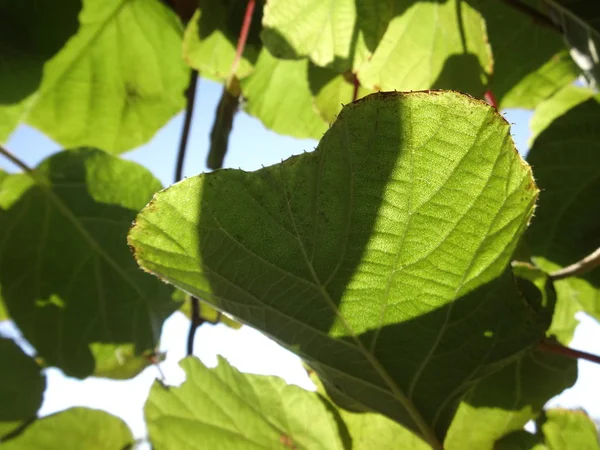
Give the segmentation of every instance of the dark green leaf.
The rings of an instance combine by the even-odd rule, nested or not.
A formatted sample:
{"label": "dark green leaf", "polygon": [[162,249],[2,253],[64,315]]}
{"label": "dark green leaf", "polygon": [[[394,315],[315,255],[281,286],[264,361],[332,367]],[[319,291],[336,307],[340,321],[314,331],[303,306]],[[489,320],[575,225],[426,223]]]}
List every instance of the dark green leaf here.
{"label": "dark green leaf", "polygon": [[1,444],[2,450],[23,450],[27,449],[44,450],[123,450],[131,447],[134,440],[130,430],[122,420],[104,411],[78,407],[69,409],[43,418],[35,421],[30,425],[19,435]]}
{"label": "dark green leaf", "polygon": [[152,387],[145,409],[145,415],[153,448],[157,450],[168,449],[190,450],[199,448],[216,449],[306,449],[339,450],[343,449],[334,418],[317,394],[286,383],[278,377],[242,374],[219,357],[218,367],[209,370],[196,358],[186,358],[179,363],[186,373],[186,381],[179,387],[167,387],[156,381]]}
{"label": "dark green leaf", "polygon": [[536,418],[547,401],[575,383],[577,376],[577,361],[555,355],[532,351],[498,372],[480,381],[464,397],[449,431],[444,448],[448,450],[474,449],[481,450],[493,450],[494,442],[506,434],[523,428],[528,421]]}
{"label": "dark green leaf", "polygon": [[265,332],[303,357],[318,372],[336,402],[384,413],[420,433],[433,445],[444,433],[461,394],[478,378],[497,369],[539,339],[543,333],[533,311],[518,292],[507,265],[532,211],[538,193],[529,168],[520,158],[509,135],[509,124],[487,104],[453,92],[376,93],[346,107],[314,151],[252,173],[235,170],[221,170],[187,179],[160,193],[138,216],[128,238],[140,266]]}
{"label": "dark green leaf", "polygon": [[[496,0],[469,0],[473,7],[480,11],[486,21],[488,36],[494,59],[494,74],[490,87],[496,98],[500,108],[535,108],[538,103],[551,95],[560,88],[573,82],[580,72],[566,50],[562,36],[552,29],[538,25],[527,15],[511,6],[508,2]],[[526,4],[533,7],[540,2],[527,0]]]}
{"label": "dark green leaf", "polygon": [[[58,154],[43,162],[35,171],[41,185],[25,174],[12,175],[5,179],[0,190],[0,236],[4,236],[0,250],[0,282],[4,302],[11,317],[47,364],[59,367],[69,375],[83,377],[93,374],[119,373],[120,367],[130,376],[144,367],[139,357],[145,352],[152,352],[158,341],[163,321],[178,305],[170,300],[172,289],[139,271],[126,246],[126,234],[136,213],[160,187],[159,182],[143,167],[96,150],[82,149]],[[137,370],[131,371],[131,355],[138,358]]]}
{"label": "dark green leaf", "polygon": [[[580,103],[559,117],[540,133],[528,155],[528,160],[535,168],[536,180],[543,193],[526,237],[534,263],[549,273],[578,261],[600,246],[600,209],[590,206],[590,199],[600,198],[600,155],[597,136],[597,129],[600,118],[600,97],[596,96]],[[558,311],[572,311],[574,305],[600,320],[600,267],[586,274],[555,281]],[[561,106],[558,102],[556,107],[547,111],[557,111]]]}
{"label": "dark green leaf", "polygon": [[233,126],[233,122],[235,115],[238,111],[240,99],[238,80],[234,81],[236,94],[231,93],[227,87],[224,87],[222,93],[215,115],[213,126],[210,135],[210,146],[206,164],[208,168],[215,170],[216,169],[222,168],[224,159],[227,152],[230,134]]}
{"label": "dark green leaf", "polygon": [[45,62],[57,53],[77,30],[79,24],[77,19],[81,6],[81,0],[64,0],[57,4],[53,2],[33,0],[1,0],[0,5],[0,51],[1,59],[0,82],[0,111],[8,105],[17,104],[37,90],[42,78],[42,72]]}
{"label": "dark green leaf", "polygon": [[45,376],[41,375],[41,368],[35,361],[24,353],[13,340],[0,338],[0,361],[3,368],[0,372],[0,440],[25,422],[34,418],[42,403],[46,382]]}
{"label": "dark green leaf", "polygon": [[600,59],[598,51],[600,47],[600,2],[585,0],[546,0],[546,4],[551,14],[562,28],[565,39],[570,49],[571,56],[579,66],[592,86],[597,87],[600,82]]}

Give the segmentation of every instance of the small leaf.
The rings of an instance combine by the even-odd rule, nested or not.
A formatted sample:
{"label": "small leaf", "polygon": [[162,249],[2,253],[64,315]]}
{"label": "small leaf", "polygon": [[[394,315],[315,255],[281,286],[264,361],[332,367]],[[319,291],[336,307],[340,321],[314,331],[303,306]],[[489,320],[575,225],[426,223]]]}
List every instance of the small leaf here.
{"label": "small leaf", "polygon": [[[12,319],[48,365],[57,366],[70,375],[82,378],[93,374],[96,366],[98,376],[109,367],[113,371],[132,363],[129,352],[134,348],[136,359],[146,351],[152,352],[158,341],[163,321],[178,305],[170,300],[172,289],[139,271],[126,247],[126,234],[136,213],[160,187],[160,183],[143,167],[96,150],[80,149],[53,155],[36,169],[38,184],[27,174],[10,175],[0,186],[0,235],[5,237],[0,248],[0,283],[3,300]],[[94,357],[103,358],[95,364]]]}
{"label": "small leaf", "polygon": [[444,448],[448,450],[460,450],[465,449],[494,450],[494,442],[509,433],[523,428],[528,421],[536,418],[546,402],[574,384],[577,378],[577,361],[554,355],[533,351],[524,355],[517,361],[509,365],[500,371],[478,382],[464,397],[447,436]]}
{"label": "small leaf", "polygon": [[201,448],[222,449],[251,449],[256,448],[341,450],[343,448],[338,435],[335,420],[317,394],[286,383],[278,377],[242,374],[220,357],[217,368],[208,369],[197,358],[189,357],[179,363],[186,373],[186,381],[179,387],[167,387],[156,381],[152,387],[145,408],[145,415],[153,448],[157,450],[166,449],[196,449],[201,444]]}
{"label": "small leaf", "polygon": [[[236,48],[246,8],[247,1],[229,0],[214,1],[210,0],[200,0],[198,9],[188,24],[184,34],[183,49],[184,58],[190,67],[197,69],[203,77],[218,81],[224,81],[229,77],[236,52]],[[239,80],[250,74],[256,61],[260,49],[262,45],[259,35],[262,18],[262,5],[257,5],[254,10],[251,25],[245,47],[235,74]]]}
{"label": "small leaf", "polygon": [[304,60],[296,61],[290,61],[278,59],[272,56],[267,50],[263,48],[253,73],[241,81],[242,94],[246,98],[247,102],[244,108],[246,112],[258,118],[267,127],[278,133],[284,134],[299,138],[320,138],[327,129],[327,125],[313,107],[313,100],[308,81],[308,61]]}
{"label": "small leaf", "polygon": [[25,422],[34,418],[42,403],[46,382],[45,376],[41,374],[41,369],[35,361],[24,353],[12,340],[0,338],[0,361],[4,369],[0,371],[0,441],[9,433],[13,431]]}
{"label": "small leaf", "polygon": [[34,421],[31,425],[27,426],[21,434],[1,444],[2,450],[43,449],[78,450],[110,450],[130,448],[133,444],[134,440],[130,430],[122,420],[104,411],[75,407]]}
{"label": "small leaf", "polygon": [[509,126],[495,110],[484,103],[454,92],[375,93],[346,107],[321,141],[316,151],[291,158],[280,164],[249,173],[238,170],[221,170],[187,179],[158,194],[137,218],[128,238],[140,266],[267,334],[303,357],[319,374],[335,401],[352,408],[381,412],[423,435],[433,446],[443,436],[462,393],[479,378],[501,368],[543,336],[543,326],[536,323],[536,313],[519,294],[507,264],[530,217],[537,194],[529,167],[521,160],[509,135]]}
{"label": "small leaf", "polygon": [[172,117],[184,107],[183,93],[188,83],[188,70],[181,57],[181,25],[172,11],[157,0],[84,0],[84,7],[80,17],[81,26],[78,32],[56,56],[45,65],[42,84],[26,121],[66,147],[91,146],[117,153],[129,150],[146,142]]}
{"label": "small leaf", "polygon": [[483,95],[492,69],[492,58],[486,35],[484,21],[480,14],[467,3],[461,0],[450,0],[443,2],[412,2],[403,14],[398,14],[393,18],[372,57],[358,69],[358,77],[362,85],[374,90],[386,90],[451,89],[467,92],[478,97]]}
{"label": "small leaf", "polygon": [[[600,246],[600,209],[590,207],[590,200],[600,197],[600,155],[598,151],[597,126],[600,116],[600,97],[596,96],[581,102],[588,94],[584,92],[584,96],[553,99],[549,100],[560,111],[561,106],[580,102],[577,106],[563,113],[538,135],[526,159],[535,167],[536,180],[543,192],[533,220],[527,234],[527,240],[534,263],[546,272],[550,273],[580,260]],[[600,267],[585,274],[556,281],[555,286],[557,293],[557,311],[573,311],[573,305],[600,320]],[[539,118],[540,122],[552,120]],[[543,111],[551,111],[550,106]],[[573,92],[571,88],[566,93]]]}
{"label": "small leaf", "polygon": [[[507,2],[494,0],[470,0],[470,4],[480,12],[485,18],[489,41],[491,45],[494,59],[494,72],[492,82],[490,86],[498,102],[500,109],[511,108],[525,108],[532,109],[559,89],[573,82],[581,72],[565,49],[563,38],[558,32],[535,23],[529,16],[518,10]],[[526,5],[535,7],[540,3],[534,0],[527,0]]]}

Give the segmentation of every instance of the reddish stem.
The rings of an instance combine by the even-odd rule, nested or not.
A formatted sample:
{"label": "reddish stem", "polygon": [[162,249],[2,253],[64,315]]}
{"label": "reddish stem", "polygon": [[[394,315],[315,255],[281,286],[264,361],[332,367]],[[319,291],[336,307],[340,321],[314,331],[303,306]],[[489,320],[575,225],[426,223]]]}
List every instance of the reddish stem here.
{"label": "reddish stem", "polygon": [[498,109],[498,105],[495,97],[491,89],[489,89],[485,92],[484,97],[485,101],[496,109]]}
{"label": "reddish stem", "polygon": [[244,51],[250,27],[255,6],[255,0],[248,0],[244,17],[237,45],[235,58],[233,62],[231,67],[229,79],[226,86],[229,86],[238,68],[240,61],[242,55]]}
{"label": "reddish stem", "polygon": [[600,364],[600,356],[577,350],[572,349],[550,341],[548,340],[542,340],[538,346],[538,349],[546,352],[551,353],[557,354],[574,359],[581,359]]}

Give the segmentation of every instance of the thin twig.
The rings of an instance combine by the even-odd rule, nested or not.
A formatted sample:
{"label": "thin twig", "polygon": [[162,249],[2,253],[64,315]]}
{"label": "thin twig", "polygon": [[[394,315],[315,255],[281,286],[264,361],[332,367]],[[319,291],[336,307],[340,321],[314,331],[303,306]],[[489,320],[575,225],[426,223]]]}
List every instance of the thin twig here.
{"label": "thin twig", "polygon": [[549,17],[542,13],[538,10],[531,6],[526,4],[519,0],[502,0],[507,4],[519,11],[530,17],[533,21],[542,26],[547,27],[556,31],[562,34],[563,32],[562,26],[556,23]]}
{"label": "thin twig", "polygon": [[255,0],[248,0],[244,17],[237,45],[235,57],[231,67],[229,77],[226,84],[226,88],[229,89],[239,65],[242,55],[244,51],[250,27],[255,6]]}
{"label": "thin twig", "polygon": [[356,74],[354,73],[352,74],[353,80],[352,78],[353,84],[353,102],[357,100],[359,91],[360,83]]}
{"label": "thin twig", "polygon": [[190,75],[190,79],[186,93],[186,108],[178,153],[175,175],[175,182],[182,180],[185,156],[193,114],[198,76],[198,71],[192,68]]}
{"label": "thin twig", "polygon": [[34,172],[35,171],[28,166],[22,161],[14,155],[8,150],[2,146],[0,144],[0,154],[1,154],[11,161],[12,163],[16,165],[20,168],[25,172],[33,176]]}
{"label": "thin twig", "polygon": [[560,355],[574,359],[581,359],[600,364],[600,356],[577,350],[572,349],[550,341],[544,338],[538,345],[538,349],[546,352]]}
{"label": "thin twig", "polygon": [[579,261],[554,272],[549,275],[551,279],[556,280],[564,279],[564,278],[582,275],[592,270],[600,265],[600,247],[593,252]]}
{"label": "thin twig", "polygon": [[190,326],[188,334],[187,343],[187,356],[193,355],[195,333],[197,329],[204,321],[200,316],[200,306],[198,298],[194,297],[190,297],[191,305],[191,309]]}
{"label": "thin twig", "polygon": [[494,94],[493,93],[491,89],[487,89],[484,95],[484,97],[485,101],[492,106],[497,110],[498,110],[498,104]]}

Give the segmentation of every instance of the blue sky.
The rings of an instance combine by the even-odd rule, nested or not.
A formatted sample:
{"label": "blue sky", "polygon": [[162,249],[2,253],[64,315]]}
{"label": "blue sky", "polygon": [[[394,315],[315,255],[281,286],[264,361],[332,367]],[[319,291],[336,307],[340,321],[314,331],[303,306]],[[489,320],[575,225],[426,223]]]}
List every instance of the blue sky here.
{"label": "blue sky", "polygon": [[[134,379],[127,381],[92,379],[80,381],[64,377],[58,369],[47,369],[48,385],[41,414],[48,414],[73,406],[88,406],[103,409],[124,418],[133,430],[136,437],[145,436],[142,408],[150,386],[158,374],[156,367],[150,367]],[[259,333],[247,327],[236,331],[223,326],[204,325],[196,332],[195,353],[206,365],[216,365],[216,355],[221,354],[240,370],[246,372],[278,375],[290,382],[311,389],[311,384],[302,367],[299,359]],[[225,166],[252,170],[281,161],[291,155],[313,150],[317,143],[312,140],[299,140],[278,135],[264,128],[258,120],[241,112],[236,117]],[[202,79],[197,86],[196,107],[188,149],[184,174],[190,176],[206,170],[205,163],[208,147],[208,138],[214,114],[221,92],[222,86]],[[129,159],[148,167],[166,186],[172,183],[177,149],[183,118],[181,114],[174,118],[147,144],[123,156]],[[573,408],[584,407],[593,417],[600,418],[600,393],[597,381],[600,380],[600,366],[580,360],[579,366],[580,372],[577,385],[552,401],[553,406],[560,405]],[[176,384],[183,381],[183,374],[176,364],[185,354],[186,339],[189,322],[178,312],[165,323],[160,347],[167,352],[167,359],[161,366],[168,384]],[[59,146],[37,131],[22,125],[12,136],[6,147],[29,165],[34,166],[47,156],[59,150]],[[581,313],[581,322],[571,346],[578,349],[598,353],[597,344],[600,340],[600,324]],[[512,132],[518,149],[522,152],[527,150],[529,112],[512,110],[504,115],[513,125]],[[18,332],[8,324],[0,324],[0,332],[13,335]],[[11,171],[17,171],[7,160],[0,160],[0,168]]]}

